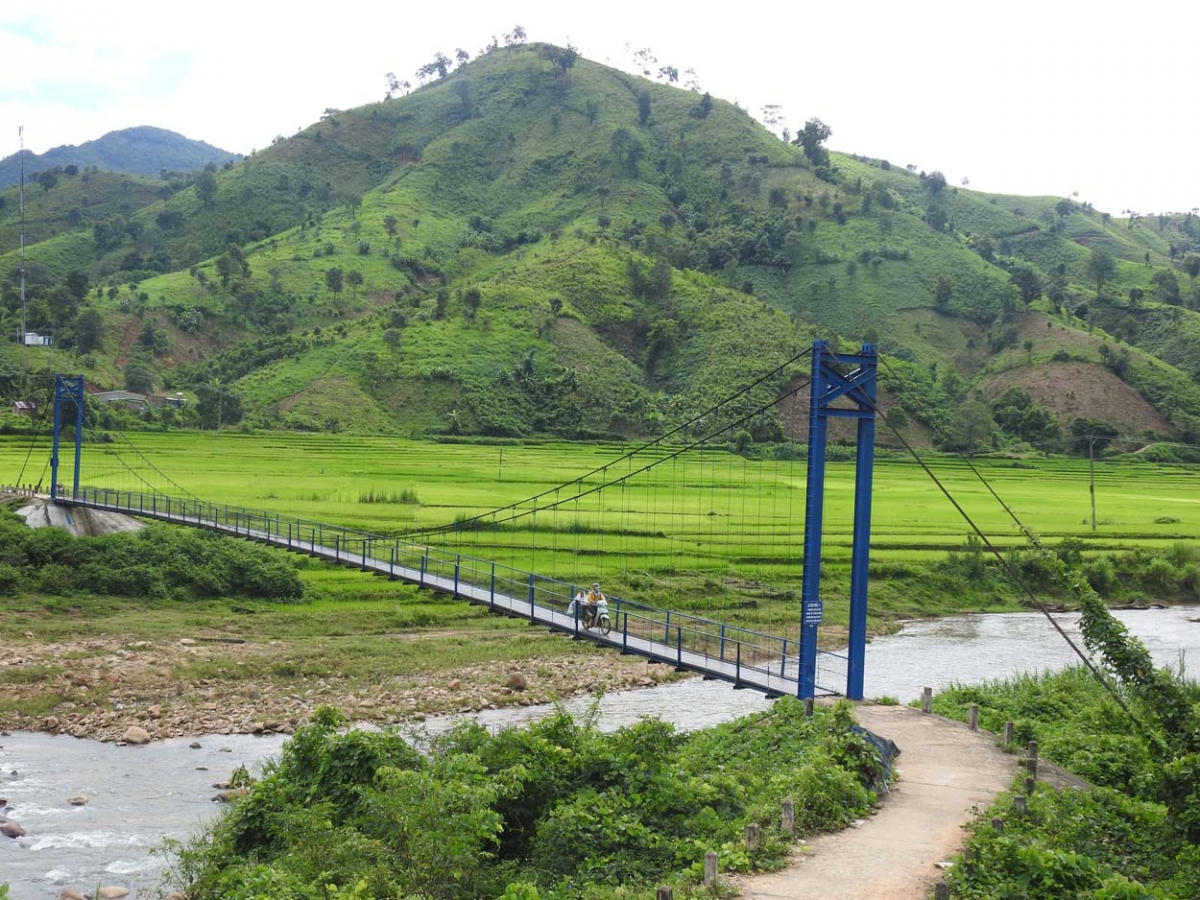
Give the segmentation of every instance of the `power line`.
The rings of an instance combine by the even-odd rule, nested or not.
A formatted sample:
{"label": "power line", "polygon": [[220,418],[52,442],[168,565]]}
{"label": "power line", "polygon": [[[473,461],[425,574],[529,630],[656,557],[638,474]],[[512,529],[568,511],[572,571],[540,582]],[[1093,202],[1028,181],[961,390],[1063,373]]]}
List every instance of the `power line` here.
{"label": "power line", "polygon": [[[1015,569],[950,492],[944,484],[904,438],[878,407],[872,404],[876,414],[892,432],[966,522],[985,547],[998,561],[1013,583],[1046,618],[1102,687],[1108,692],[1138,730],[1153,740],[1149,730],[1129,707],[1111,683],[1105,679],[1097,666],[1069,635],[1045,605],[1020,577]],[[959,454],[992,495],[1001,505],[1035,548],[1045,554],[1049,553],[1016,515],[1010,506],[1003,501],[983,476],[964,455]],[[881,356],[881,361],[893,377],[897,377]]]}

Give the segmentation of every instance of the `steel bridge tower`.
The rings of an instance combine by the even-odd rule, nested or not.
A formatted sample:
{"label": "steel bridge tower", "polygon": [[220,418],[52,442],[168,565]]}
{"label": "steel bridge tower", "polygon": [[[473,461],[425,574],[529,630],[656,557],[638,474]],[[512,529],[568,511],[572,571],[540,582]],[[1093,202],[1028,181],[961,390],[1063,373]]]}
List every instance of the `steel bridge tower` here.
{"label": "steel bridge tower", "polygon": [[815,695],[818,629],[823,617],[823,602],[820,595],[820,574],[828,419],[833,418],[857,419],[856,475],[854,501],[854,525],[851,568],[848,663],[845,694],[849,699],[862,700],[867,616],[867,597],[878,356],[874,344],[863,344],[858,354],[839,354],[831,351],[826,341],[818,340],[813,343],[810,418],[807,471],[798,696],[806,698]]}
{"label": "steel bridge tower", "polygon": [[51,497],[56,499],[66,494],[59,482],[59,452],[62,423],[62,408],[65,403],[73,402],[75,406],[73,480],[70,498],[75,500],[79,494],[80,470],[83,429],[83,420],[85,397],[83,376],[73,376],[55,375],[52,452],[51,461]]}

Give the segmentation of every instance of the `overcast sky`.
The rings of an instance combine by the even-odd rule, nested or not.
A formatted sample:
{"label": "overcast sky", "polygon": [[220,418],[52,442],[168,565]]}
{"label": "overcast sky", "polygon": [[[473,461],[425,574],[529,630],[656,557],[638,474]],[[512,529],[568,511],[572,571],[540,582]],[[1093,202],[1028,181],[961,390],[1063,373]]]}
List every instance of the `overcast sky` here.
{"label": "overcast sky", "polygon": [[476,0],[315,3],[209,0],[202,3],[60,0],[42,5],[6,3],[0,9],[0,158],[17,151],[21,124],[27,148],[35,152],[94,139],[114,129],[151,124],[243,154],[313,123],[326,107],[347,108],[383,98],[387,71],[405,79],[440,50],[452,56],[459,46],[472,54],[519,23],[532,41],[574,44],[585,57],[629,70],[631,51],[649,46],[662,63],[696,70],[703,88],[758,115],[764,104],[780,104],[792,130],[815,115],[833,128],[829,147],[944,172],[953,185],[968,177],[974,190],[1072,196],[1112,213],[1184,211],[1200,205],[1200,109],[1196,108],[1200,11],[1198,0],[1007,0],[1003,2],[908,0],[707,2]]}

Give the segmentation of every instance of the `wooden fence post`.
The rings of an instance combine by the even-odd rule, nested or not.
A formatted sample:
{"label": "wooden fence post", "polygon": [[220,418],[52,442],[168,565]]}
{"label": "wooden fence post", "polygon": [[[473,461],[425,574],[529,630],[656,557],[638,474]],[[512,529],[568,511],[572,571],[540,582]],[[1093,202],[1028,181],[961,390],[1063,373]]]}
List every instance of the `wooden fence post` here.
{"label": "wooden fence post", "polygon": [[1006,747],[1011,745],[1014,739],[1014,723],[1011,721],[1006,721],[1004,725],[1003,736],[1003,742]]}
{"label": "wooden fence post", "polygon": [[1004,820],[999,817],[994,817],[991,823],[994,830],[998,833],[1003,831],[1004,825]]}
{"label": "wooden fence post", "polygon": [[1031,795],[1034,793],[1036,786],[1036,779],[1032,777],[1026,777],[1024,785],[1026,795]]}
{"label": "wooden fence post", "polygon": [[752,852],[758,850],[761,846],[761,828],[759,824],[755,823],[748,823],[744,829],[744,837],[745,847],[748,852]]}
{"label": "wooden fence post", "polygon": [[921,711],[926,714],[931,714],[932,710],[932,702],[933,692],[931,687],[926,686],[923,690]]}
{"label": "wooden fence post", "polygon": [[814,713],[814,699],[811,697],[804,699],[804,713],[805,717],[812,717]]}
{"label": "wooden fence post", "polygon": [[935,900],[950,900],[950,886],[944,881],[938,881],[935,887]]}
{"label": "wooden fence post", "polygon": [[783,800],[781,808],[781,831],[785,834],[790,834],[794,833],[795,821],[795,808],[794,801],[790,800]]}
{"label": "wooden fence post", "polygon": [[1038,741],[1029,741],[1027,751],[1027,764],[1030,776],[1036,780],[1038,767]]}
{"label": "wooden fence post", "polygon": [[977,704],[972,703],[969,707],[968,716],[968,723],[970,731],[977,731],[979,723],[979,708]]}
{"label": "wooden fence post", "polygon": [[1024,816],[1027,811],[1027,798],[1023,795],[1016,795],[1014,798],[1014,810],[1017,815]]}
{"label": "wooden fence post", "polygon": [[673,900],[673,889],[669,886],[658,886],[656,892],[656,900]]}
{"label": "wooden fence post", "polygon": [[705,855],[703,881],[705,886],[713,887],[717,884],[718,864],[718,853],[709,850]]}

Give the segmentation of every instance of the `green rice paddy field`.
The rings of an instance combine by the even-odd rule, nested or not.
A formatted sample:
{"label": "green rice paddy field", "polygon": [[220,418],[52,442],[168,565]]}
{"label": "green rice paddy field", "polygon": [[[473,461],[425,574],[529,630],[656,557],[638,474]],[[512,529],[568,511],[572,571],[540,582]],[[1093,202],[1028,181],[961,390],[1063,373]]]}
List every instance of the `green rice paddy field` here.
{"label": "green rice paddy field", "polygon": [[[625,459],[622,445],[553,443],[518,445],[436,443],[338,434],[136,433],[112,443],[85,445],[80,482],[92,486],[180,495],[398,536],[579,583],[602,580],[607,591],[657,605],[709,610],[714,615],[766,623],[793,619],[800,578],[806,498],[806,461],[749,460],[721,449],[681,453],[659,448]],[[1022,533],[992,492],[1050,546],[1069,536],[1083,540],[1090,554],[1142,547],[1165,549],[1200,540],[1200,479],[1195,468],[1107,460],[1096,464],[1096,529],[1092,529],[1088,462],[1074,459],[975,459],[976,472],[961,459],[933,456],[925,461],[942,486],[911,458],[879,457],[874,470],[871,593],[877,613],[886,617],[940,613],[989,604],[1010,606],[1014,595],[965,599],[944,596],[920,571],[963,545],[971,528],[946,494],[1001,548],[1025,545]],[[823,589],[831,622],[843,619],[853,521],[854,463],[843,461],[828,464],[824,509]],[[49,444],[15,436],[0,438],[0,483],[44,481]],[[357,573],[318,568],[311,578],[320,589],[351,595],[373,583]],[[64,477],[70,480],[70,447],[63,454]]]}

